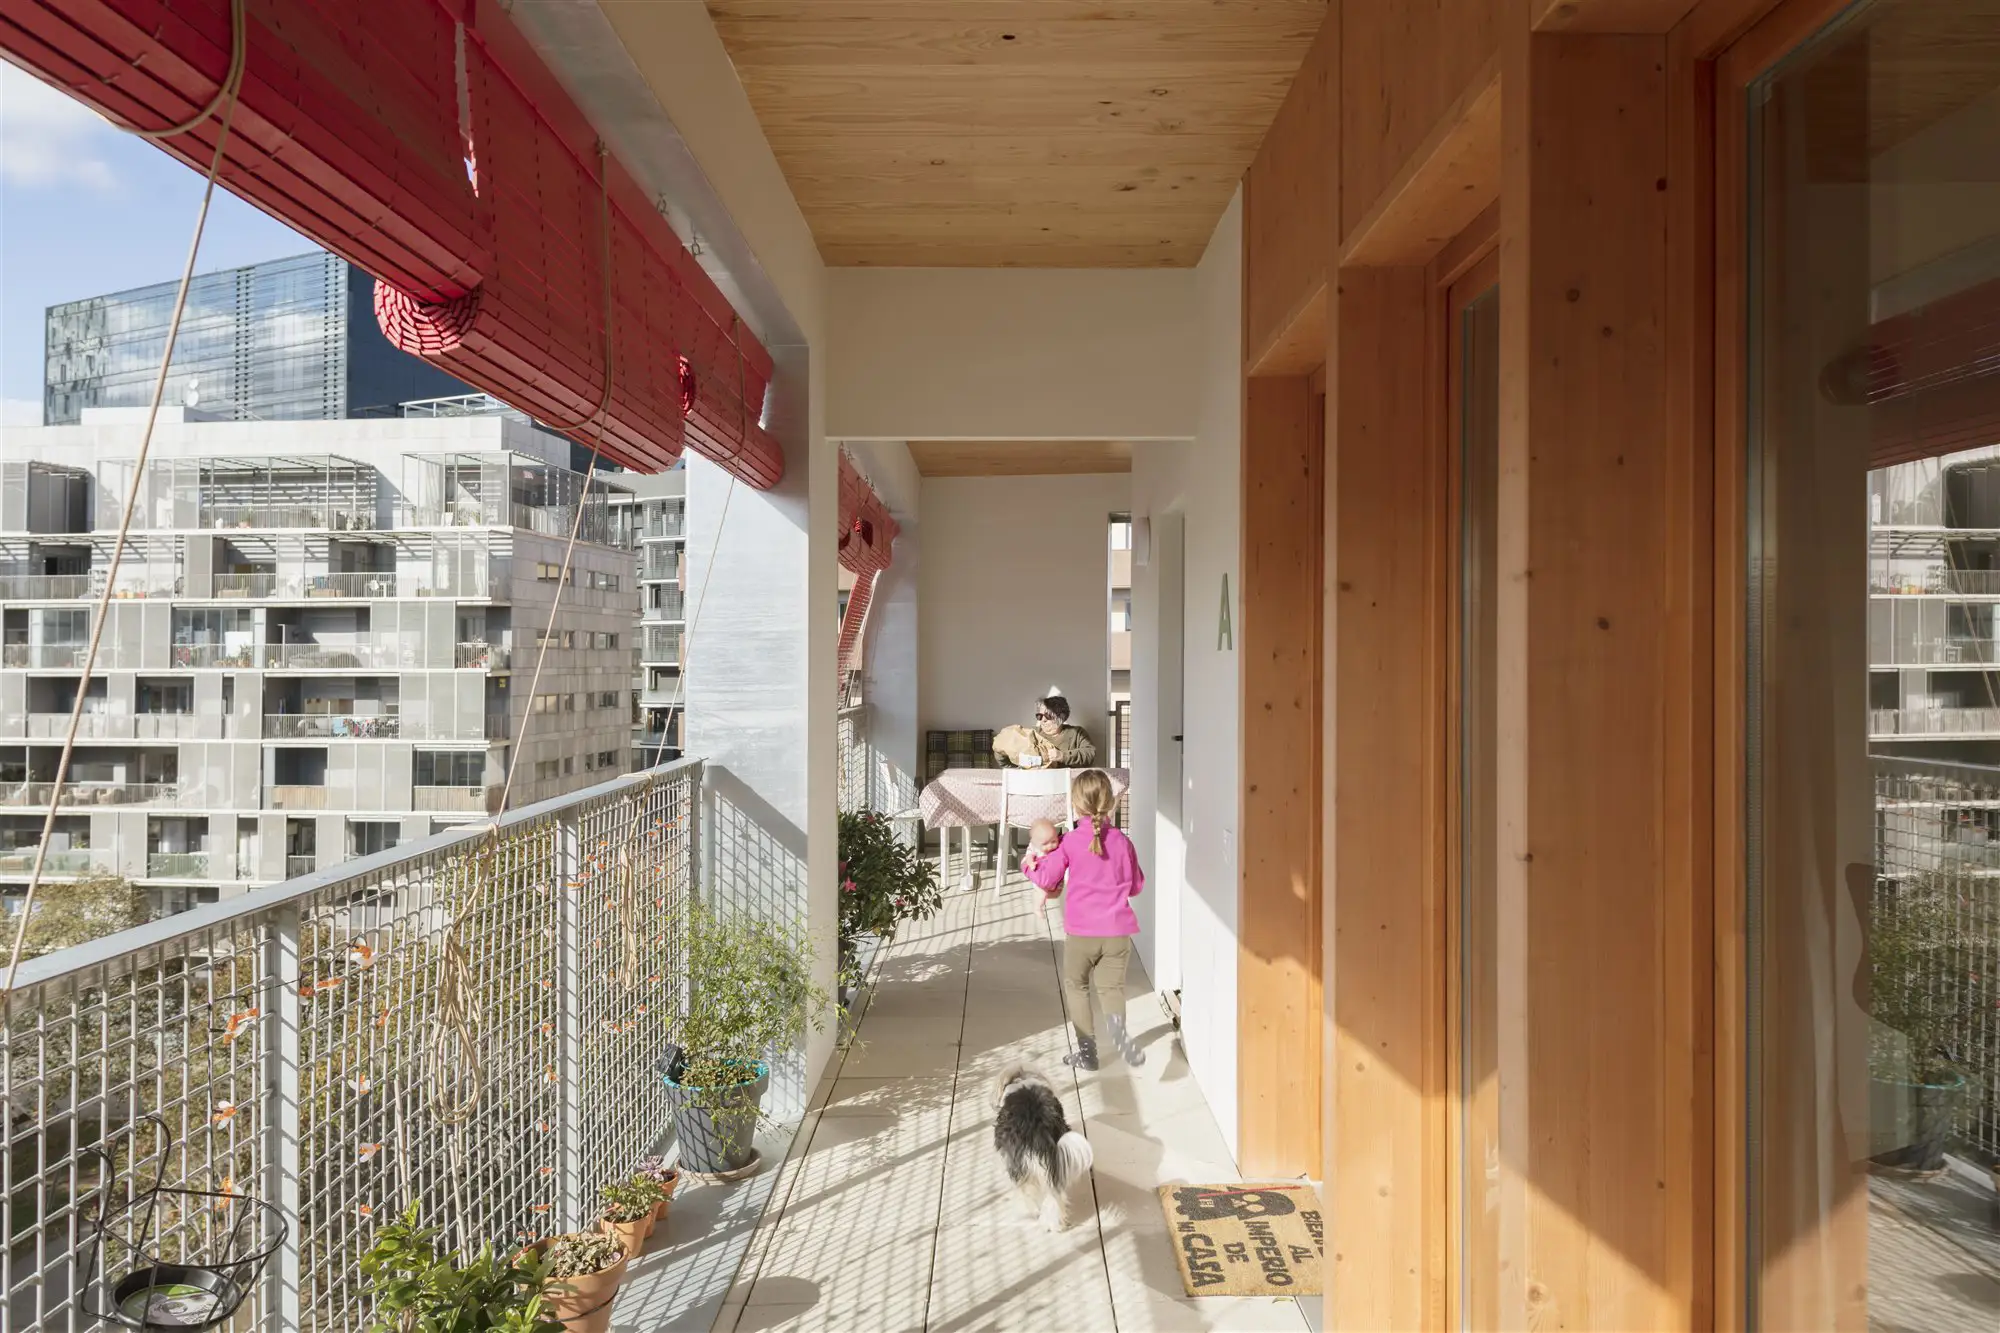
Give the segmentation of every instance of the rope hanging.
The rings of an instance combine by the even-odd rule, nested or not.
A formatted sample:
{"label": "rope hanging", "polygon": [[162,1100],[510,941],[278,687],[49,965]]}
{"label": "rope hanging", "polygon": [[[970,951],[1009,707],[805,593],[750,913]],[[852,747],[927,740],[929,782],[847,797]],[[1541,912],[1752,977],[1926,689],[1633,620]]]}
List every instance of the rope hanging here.
{"label": "rope hanging", "polygon": [[164,130],[141,133],[154,140],[185,133],[219,112],[217,137],[153,387],[144,428],[104,584],[93,615],[93,626],[28,885],[13,940],[4,991],[11,998],[70,766],[91,681],[134,514],[138,508],[148,457],[214,191],[217,183],[246,64],[245,0],[231,0],[232,52],[227,74],[214,100],[194,118]]}

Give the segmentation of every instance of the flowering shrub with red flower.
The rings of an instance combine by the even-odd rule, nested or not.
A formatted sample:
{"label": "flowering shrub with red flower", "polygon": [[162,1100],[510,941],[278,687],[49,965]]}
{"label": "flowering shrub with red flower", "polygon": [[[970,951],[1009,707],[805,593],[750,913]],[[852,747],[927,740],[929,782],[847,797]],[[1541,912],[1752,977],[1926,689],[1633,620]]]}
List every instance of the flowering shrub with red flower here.
{"label": "flowering shrub with red flower", "polygon": [[865,933],[888,939],[902,921],[926,918],[941,909],[943,899],[935,865],[897,837],[892,823],[878,813],[841,813],[839,822],[840,892],[840,940],[846,946]]}

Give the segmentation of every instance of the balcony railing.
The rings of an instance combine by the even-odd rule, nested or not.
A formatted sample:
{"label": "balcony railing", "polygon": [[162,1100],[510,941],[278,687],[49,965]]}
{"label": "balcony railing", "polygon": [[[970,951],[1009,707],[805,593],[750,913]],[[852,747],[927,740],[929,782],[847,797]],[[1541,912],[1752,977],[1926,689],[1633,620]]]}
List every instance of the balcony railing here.
{"label": "balcony railing", "polygon": [[415,648],[407,653],[400,644],[361,640],[343,642],[262,644],[258,646],[256,653],[257,664],[264,669],[359,668],[390,668],[417,664]]}
{"label": "balcony railing", "polygon": [[[44,863],[44,875],[87,876],[101,867],[99,855],[90,849],[66,849],[49,852]],[[29,877],[33,872],[37,849],[29,848],[0,852],[0,875]]]}
{"label": "balcony railing", "polygon": [[649,622],[664,622],[669,623],[684,622],[686,618],[685,597],[679,590],[670,590],[661,597],[658,605],[648,605],[644,611],[644,619]]}
{"label": "balcony railing", "polygon": [[[63,807],[103,805],[175,804],[181,801],[184,791],[178,783],[96,783],[71,781],[64,784],[60,802]],[[0,806],[19,807],[46,807],[53,791],[53,782],[0,782]]]}
{"label": "balcony railing", "polygon": [[71,599],[89,596],[92,591],[92,577],[88,574],[71,574],[45,575],[0,575],[0,599],[15,600],[56,599]]}
{"label": "balcony railing", "polygon": [[279,576],[275,573],[217,573],[213,580],[213,590],[216,598],[270,598],[277,594],[279,586]]}
{"label": "balcony railing", "polygon": [[1878,709],[1870,711],[1870,735],[1874,740],[1900,737],[2000,737],[2000,708],[1933,708],[1929,709]]}
{"label": "balcony railing", "polygon": [[1902,665],[1952,665],[1959,664],[1982,665],[2000,663],[2000,644],[1989,638],[1965,636],[1938,636],[1914,641],[1904,639],[1883,645],[1877,644],[1871,651],[1871,664],[1879,666]]}
{"label": "balcony railing", "polygon": [[147,854],[147,877],[160,878],[206,878],[210,876],[210,858],[207,852],[157,852]]}
{"label": "balcony railing", "polygon": [[6,644],[0,651],[0,665],[17,668],[62,669],[80,668],[88,653],[88,644]]}
{"label": "balcony railing", "polygon": [[455,665],[460,668],[495,670],[506,670],[511,668],[511,651],[508,647],[476,642],[464,642],[456,644]]}
{"label": "balcony railing", "polygon": [[323,785],[274,784],[265,788],[267,796],[267,808],[283,810],[321,810],[327,808],[329,788]]}
{"label": "balcony railing", "polygon": [[400,717],[394,712],[381,714],[274,714],[264,716],[265,737],[276,739],[325,738],[332,739],[392,739],[401,736]]}
{"label": "balcony railing", "polygon": [[171,650],[171,664],[178,668],[237,668],[246,669],[251,666],[254,651],[252,645],[204,644],[174,644]]}
{"label": "balcony railing", "polygon": [[502,788],[496,786],[435,786],[417,785],[412,787],[412,808],[417,811],[440,813],[497,813]]}
{"label": "balcony railing", "polygon": [[1878,574],[1870,577],[1870,593],[1880,595],[1938,595],[1979,596],[2000,595],[2000,570],[1976,570],[1944,568],[1940,566],[1927,569],[1920,577],[1916,575]]}
{"label": "balcony railing", "polygon": [[201,509],[198,526],[207,529],[266,529],[316,528],[341,531],[367,531],[375,528],[375,513],[355,505],[340,503],[307,506],[291,505],[236,505],[225,503]]}
{"label": "balcony railing", "polygon": [[313,873],[317,870],[317,856],[313,854],[289,854],[285,859],[285,872],[288,879],[294,878]]}
{"label": "balcony railing", "polygon": [[1875,929],[1893,920],[1907,893],[1938,890],[1947,919],[1919,917],[1917,934],[1891,955],[1922,971],[1887,979],[1878,972],[1871,978],[1871,992],[1923,997],[1925,1014],[1948,1019],[1940,1047],[1949,1052],[1969,1084],[1954,1137],[1979,1161],[2000,1161],[2000,830],[1994,819],[2000,808],[2000,769],[1882,757],[1876,760],[1877,847]]}
{"label": "balcony railing", "polygon": [[[409,1197],[449,1234],[504,1244],[594,1222],[596,1183],[619,1178],[657,1142],[668,1114],[655,1069],[685,970],[681,927],[693,890],[701,768],[692,763],[625,778],[500,818],[496,830],[446,833],[23,963],[0,1033],[0,1066],[9,1072],[11,1245],[0,1247],[0,1292],[13,1302],[7,1327],[29,1333],[93,1328],[78,1287],[94,1228],[95,1142],[118,1143],[146,1114],[167,1117],[179,1131],[176,1151],[146,1163],[166,1188],[238,1192],[284,1208],[290,1231],[231,1328],[353,1330],[370,1324],[369,1285],[357,1279],[359,1258]],[[461,1005],[475,1027],[454,1026]]]}

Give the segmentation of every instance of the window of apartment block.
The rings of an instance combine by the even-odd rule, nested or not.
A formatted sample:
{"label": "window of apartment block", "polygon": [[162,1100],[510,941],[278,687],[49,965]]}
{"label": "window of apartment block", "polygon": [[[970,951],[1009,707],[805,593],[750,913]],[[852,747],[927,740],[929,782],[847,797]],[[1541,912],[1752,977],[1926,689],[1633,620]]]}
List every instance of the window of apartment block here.
{"label": "window of apartment block", "polygon": [[539,630],[536,639],[538,645],[552,648],[575,649],[575,630]]}
{"label": "window of apartment block", "polygon": [[619,700],[617,691],[604,691],[591,694],[592,708],[617,708]]}
{"label": "window of apartment block", "polygon": [[349,856],[365,856],[389,850],[398,845],[400,828],[397,823],[385,821],[356,821],[349,826]]}
{"label": "window of apartment block", "polygon": [[616,750],[606,750],[596,753],[596,764],[599,769],[617,767]]}
{"label": "window of apartment block", "polygon": [[472,787],[484,785],[486,757],[482,751],[419,751],[413,755],[413,782],[415,786]]}
{"label": "window of apartment block", "polygon": [[576,711],[576,695],[569,693],[543,693],[535,696],[532,701],[530,711],[536,713],[571,712]]}
{"label": "window of apartment block", "polygon": [[587,636],[587,646],[592,649],[601,650],[616,650],[619,645],[619,635],[615,633],[603,632],[589,632]]}
{"label": "window of apartment block", "polygon": [[537,567],[537,582],[556,583],[563,582],[563,571],[560,563],[538,562]]}

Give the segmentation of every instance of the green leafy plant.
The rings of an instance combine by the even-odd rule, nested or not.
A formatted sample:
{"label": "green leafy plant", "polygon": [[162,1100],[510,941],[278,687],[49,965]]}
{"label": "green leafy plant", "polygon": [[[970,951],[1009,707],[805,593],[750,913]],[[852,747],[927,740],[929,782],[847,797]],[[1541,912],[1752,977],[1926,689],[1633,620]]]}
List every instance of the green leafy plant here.
{"label": "green leafy plant", "polygon": [[604,1201],[603,1216],[608,1220],[618,1223],[628,1223],[640,1221],[651,1215],[660,1200],[666,1196],[650,1182],[636,1177],[631,1181],[616,1182],[603,1186],[601,1192]]}
{"label": "green leafy plant", "polygon": [[23,957],[31,958],[100,938],[143,923],[149,918],[145,893],[123,877],[100,872],[71,881],[51,881],[41,884],[23,945]]}
{"label": "green leafy plant", "polygon": [[548,1245],[544,1257],[543,1277],[551,1281],[592,1275],[610,1268],[626,1258],[625,1252],[614,1239],[599,1232],[576,1232],[555,1237]]}
{"label": "green leafy plant", "polygon": [[942,909],[943,899],[936,866],[896,836],[892,822],[875,812],[843,813],[839,816],[840,900],[840,939],[847,945],[864,933],[889,938],[903,921],[927,918]]}
{"label": "green leafy plant", "polygon": [[413,1202],[402,1217],[382,1227],[372,1248],[360,1259],[361,1272],[371,1285],[373,1300],[371,1330],[377,1333],[476,1333],[487,1329],[507,1333],[559,1333],[563,1325],[543,1312],[542,1290],[548,1267],[528,1252],[502,1259],[488,1243],[470,1261],[439,1247],[437,1231],[418,1224],[419,1208]]}
{"label": "green leafy plant", "polygon": [[673,1028],[686,1062],[677,1077],[688,1105],[717,1113],[735,1107],[735,1090],[754,1079],[754,1067],[774,1049],[794,1044],[809,1029],[818,1031],[826,1022],[827,994],[811,980],[812,949],[794,930],[739,914],[724,916],[700,906],[690,906],[687,918],[687,996],[685,1009]]}
{"label": "green leafy plant", "polygon": [[1947,868],[1890,886],[1878,895],[1869,926],[1870,1010],[1881,1028],[1900,1034],[1907,1043],[1907,1067],[1888,1043],[1877,1040],[1872,1062],[1879,1076],[1930,1085],[1952,1082],[1961,1056],[1959,1041],[1971,1030],[1981,1002],[1979,979],[1968,970],[1970,938],[1961,924],[1960,905],[1970,887],[1962,873]]}

